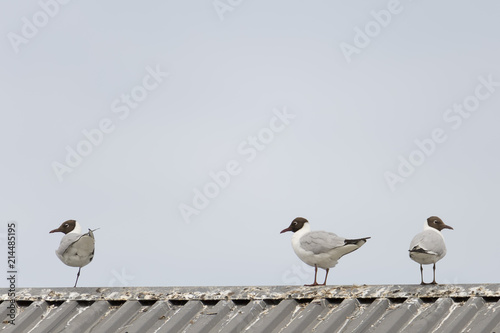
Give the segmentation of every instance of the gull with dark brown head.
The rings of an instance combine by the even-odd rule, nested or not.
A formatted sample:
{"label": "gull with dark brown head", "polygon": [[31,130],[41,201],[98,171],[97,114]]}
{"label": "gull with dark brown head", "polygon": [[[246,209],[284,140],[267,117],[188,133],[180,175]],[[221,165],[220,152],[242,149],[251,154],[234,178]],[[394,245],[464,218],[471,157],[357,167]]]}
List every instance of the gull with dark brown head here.
{"label": "gull with dark brown head", "polygon": [[446,254],[447,251],[443,236],[441,232],[444,229],[454,229],[450,226],[446,225],[439,217],[435,216],[429,217],[424,225],[424,230],[413,238],[410,244],[409,255],[411,259],[420,264],[421,280],[421,284],[424,285],[429,283],[424,283],[423,274],[423,265],[433,264],[433,281],[429,284],[437,284],[435,276],[436,268],[436,262],[443,258]]}
{"label": "gull with dark brown head", "polygon": [[326,285],[329,269],[335,266],[340,258],[345,255],[356,250],[364,244],[369,237],[354,239],[347,239],[330,232],[320,231],[311,231],[309,223],[307,219],[300,217],[296,217],[291,223],[289,227],[281,231],[281,233],[291,231],[294,233],[292,237],[292,247],[299,258],[308,265],[315,267],[315,275],[313,284],[305,286],[317,286],[317,275],[318,267],[326,270],[325,280],[322,285]]}
{"label": "gull with dark brown head", "polygon": [[61,261],[65,264],[72,267],[79,267],[74,287],[76,288],[81,268],[85,266],[91,262],[94,256],[95,243],[93,231],[89,229],[88,233],[82,234],[81,232],[81,228],[78,222],[74,220],[67,220],[60,225],[59,228],[52,230],[49,233],[61,232],[65,234],[61,240],[59,248],[56,250],[56,254]]}

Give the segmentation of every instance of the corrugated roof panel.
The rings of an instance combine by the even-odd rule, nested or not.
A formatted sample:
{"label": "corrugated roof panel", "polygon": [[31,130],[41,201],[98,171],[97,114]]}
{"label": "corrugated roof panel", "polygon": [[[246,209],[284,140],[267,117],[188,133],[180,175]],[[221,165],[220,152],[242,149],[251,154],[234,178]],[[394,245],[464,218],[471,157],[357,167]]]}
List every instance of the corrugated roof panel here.
{"label": "corrugated roof panel", "polygon": [[131,322],[124,326],[116,332],[125,333],[135,333],[156,332],[172,315],[175,311],[169,301],[157,301],[147,308],[141,310],[140,312]]}
{"label": "corrugated roof panel", "polygon": [[320,318],[327,314],[331,307],[329,302],[323,299],[321,300],[316,300],[312,301],[303,308],[297,316],[291,321],[289,325],[284,328],[281,332],[284,333],[299,333],[308,332],[312,330],[318,323]]}
{"label": "corrugated roof panel", "polygon": [[142,306],[139,301],[134,300],[130,300],[125,302],[118,306],[116,310],[111,312],[93,328],[97,332],[117,332],[123,327],[127,325],[136,316],[140,313]]}
{"label": "corrugated roof panel", "polygon": [[377,327],[371,332],[382,333],[396,333],[400,331],[417,313],[422,304],[421,300],[417,298],[408,298],[404,303],[400,304],[392,305],[393,309],[387,312],[380,320],[380,324],[375,326]]}
{"label": "corrugated roof panel", "polygon": [[28,307],[21,307],[22,311],[16,319],[15,321],[15,325],[8,324],[3,327],[1,331],[10,332],[27,332],[38,322],[38,318],[41,318],[47,308],[48,304],[43,300],[31,302]]}
{"label": "corrugated roof panel", "polygon": [[298,306],[298,302],[293,299],[285,299],[287,300],[282,300],[279,304],[273,307],[268,306],[254,322],[250,324],[249,328],[247,331],[248,333],[259,332],[267,332],[271,333],[278,332],[289,322],[293,314]]}
{"label": "corrugated roof panel", "polygon": [[360,307],[358,311],[350,319],[345,329],[346,332],[359,333],[367,332],[367,330],[379,320],[385,312],[389,306],[390,302],[387,298],[380,298],[372,302],[368,307],[364,306]]}
{"label": "corrugated roof panel", "polygon": [[0,305],[0,318],[7,318],[7,317],[9,313],[9,309],[8,307],[10,303],[9,301],[3,301]]}
{"label": "corrugated roof panel", "polygon": [[495,332],[500,333],[500,300],[494,304],[488,307],[483,308],[476,316],[472,322],[467,328],[466,332]]}
{"label": "corrugated roof panel", "polygon": [[261,300],[256,300],[248,302],[248,304],[237,311],[233,311],[233,315],[229,318],[227,322],[222,324],[221,327],[220,333],[227,333],[240,332],[250,325],[251,322],[255,321],[258,316],[264,311],[266,307],[266,303]]}
{"label": "corrugated roof panel", "polygon": [[4,319],[1,327],[5,332],[44,333],[74,332],[79,333],[102,332],[139,333],[177,333],[256,332],[260,333],[345,332],[405,333],[410,332],[473,332],[500,333],[500,285],[472,285],[460,286],[451,285],[447,286],[348,286],[326,287],[183,287],[161,288],[112,288],[26,289],[18,291],[16,326],[9,324],[8,309],[10,302],[6,293],[0,296],[0,313]]}
{"label": "corrugated roof panel", "polygon": [[61,330],[64,326],[65,320],[71,313],[75,312],[79,302],[73,301],[66,301],[64,302],[54,303],[48,306],[47,312],[43,316],[43,320],[39,321],[37,325],[29,333],[43,333],[56,331]]}
{"label": "corrugated roof panel", "polygon": [[337,332],[348,323],[351,319],[355,311],[361,306],[358,300],[354,299],[347,299],[335,307],[324,317],[319,318],[320,324],[315,328],[315,332],[320,333],[324,333]]}
{"label": "corrugated roof panel", "polygon": [[454,305],[452,298],[439,298],[428,306],[423,305],[420,309],[419,313],[409,324],[406,328],[409,332],[432,332],[441,322],[445,318],[451,313],[451,310]]}
{"label": "corrugated roof panel", "polygon": [[82,304],[82,307],[77,307],[77,313],[71,318],[67,321],[64,327],[60,332],[65,333],[71,333],[86,332],[93,328],[100,320],[102,320],[109,309],[110,305],[109,301],[95,301],[89,306]]}
{"label": "corrugated roof panel", "polygon": [[485,304],[484,300],[479,297],[472,297],[467,300],[467,302],[460,302],[458,307],[451,313],[449,317],[444,320],[442,324],[436,332],[437,333],[449,333],[462,332],[468,324]]}
{"label": "corrugated roof panel", "polygon": [[187,328],[185,332],[188,333],[207,333],[211,331],[215,326],[223,320],[227,320],[226,316],[236,305],[231,301],[227,301],[223,300],[216,302],[215,306],[208,307],[192,320],[190,324]]}
{"label": "corrugated roof panel", "polygon": [[165,323],[156,331],[158,333],[181,332],[198,313],[198,312],[202,310],[204,306],[202,302],[195,300],[191,300],[181,307],[170,317],[165,319]]}

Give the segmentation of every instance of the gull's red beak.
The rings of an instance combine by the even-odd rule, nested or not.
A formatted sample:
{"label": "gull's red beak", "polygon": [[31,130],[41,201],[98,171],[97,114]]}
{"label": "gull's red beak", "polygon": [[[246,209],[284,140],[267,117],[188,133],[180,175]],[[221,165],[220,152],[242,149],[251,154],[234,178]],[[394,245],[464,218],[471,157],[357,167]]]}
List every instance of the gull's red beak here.
{"label": "gull's red beak", "polygon": [[283,233],[290,231],[291,231],[293,230],[289,227],[284,229],[280,232],[280,234]]}

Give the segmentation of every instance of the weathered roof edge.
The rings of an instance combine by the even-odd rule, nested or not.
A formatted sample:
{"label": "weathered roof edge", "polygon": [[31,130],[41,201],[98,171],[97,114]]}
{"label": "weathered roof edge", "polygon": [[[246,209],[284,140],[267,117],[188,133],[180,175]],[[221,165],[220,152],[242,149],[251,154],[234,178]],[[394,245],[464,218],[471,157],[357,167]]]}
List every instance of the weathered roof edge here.
{"label": "weathered roof edge", "polygon": [[[80,300],[90,301],[99,300],[117,301],[136,300],[218,300],[229,299],[233,300],[286,299],[315,299],[319,298],[338,299],[355,298],[359,299],[388,298],[401,298],[405,299],[414,297],[427,298],[456,297],[500,297],[500,284],[462,284],[459,285],[356,285],[311,287],[297,286],[214,286],[154,287],[111,287],[45,288],[18,288],[15,293],[15,299],[19,301],[34,301],[38,300],[53,301]],[[0,300],[9,300],[9,290],[5,288],[0,288]]]}

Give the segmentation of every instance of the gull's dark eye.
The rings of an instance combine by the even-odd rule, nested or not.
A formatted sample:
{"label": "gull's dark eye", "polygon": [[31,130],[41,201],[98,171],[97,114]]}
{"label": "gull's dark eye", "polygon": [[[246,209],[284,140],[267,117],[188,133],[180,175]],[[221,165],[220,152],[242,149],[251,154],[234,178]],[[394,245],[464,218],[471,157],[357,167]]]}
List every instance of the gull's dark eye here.
{"label": "gull's dark eye", "polygon": [[298,223],[294,221],[292,224],[295,225]]}
{"label": "gull's dark eye", "polygon": [[69,227],[69,224],[64,224],[65,229],[66,228]]}

